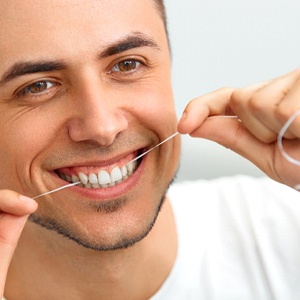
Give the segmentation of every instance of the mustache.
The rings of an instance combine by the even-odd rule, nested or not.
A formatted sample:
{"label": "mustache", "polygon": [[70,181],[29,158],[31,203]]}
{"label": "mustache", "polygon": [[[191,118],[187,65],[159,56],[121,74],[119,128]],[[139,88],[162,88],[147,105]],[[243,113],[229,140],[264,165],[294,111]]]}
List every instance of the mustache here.
{"label": "mustache", "polygon": [[117,136],[113,143],[111,145],[105,146],[102,145],[96,141],[92,140],[82,141],[65,144],[51,152],[50,156],[44,160],[44,164],[48,167],[54,169],[69,162],[73,163],[77,160],[81,160],[88,157],[94,159],[102,157],[106,159],[113,156],[122,154],[122,152],[126,152],[132,148],[132,151],[137,150],[138,147],[143,147],[146,145],[154,144],[157,139],[153,137],[153,132],[152,134],[152,138],[148,135],[143,135],[137,134],[123,135]]}

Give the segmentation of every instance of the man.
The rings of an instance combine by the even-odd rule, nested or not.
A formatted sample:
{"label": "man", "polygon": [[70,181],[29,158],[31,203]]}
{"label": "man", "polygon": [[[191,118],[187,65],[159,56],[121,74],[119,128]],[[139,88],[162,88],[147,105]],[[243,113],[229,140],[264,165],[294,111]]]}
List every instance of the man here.
{"label": "man", "polygon": [[[0,27],[0,87],[1,129],[0,166],[3,173],[0,182],[0,218],[1,290],[6,299],[177,299],[197,299],[201,296],[214,299],[240,299],[241,292],[245,300],[254,295],[272,295],[272,284],[262,284],[251,290],[257,277],[249,279],[249,286],[224,289],[223,298],[219,276],[209,277],[222,266],[211,268],[204,265],[212,261],[203,259],[203,253],[213,256],[221,243],[212,248],[206,232],[209,228],[200,225],[206,214],[205,210],[198,210],[187,200],[195,187],[173,188],[169,198],[165,196],[178,166],[181,139],[177,136],[133,164],[128,162],[177,131],[214,140],[250,159],[272,178],[292,187],[300,181],[292,165],[283,158],[276,147],[276,138],[280,128],[298,106],[297,99],[299,92],[299,71],[295,71],[281,78],[239,91],[224,89],[194,100],[188,106],[178,126],[173,103],[170,75],[170,56],[162,2],[153,0],[142,1],[134,0],[25,1],[13,0],[2,4]],[[273,196],[279,191],[293,202],[298,196],[297,192],[268,181],[263,183],[249,181],[255,189],[259,185],[274,189]],[[299,126],[296,122],[287,133],[285,146],[296,152],[299,136],[297,132]],[[36,202],[29,198],[80,179],[81,184],[37,199]],[[195,215],[194,221],[201,212],[201,221],[182,235],[185,222]],[[239,120],[232,118],[206,118],[212,116],[237,115]],[[209,185],[200,185],[199,193],[214,189]],[[185,238],[197,239],[201,240],[194,248]],[[211,251],[200,253],[198,246],[207,245]],[[186,265],[181,261],[183,245],[189,251],[184,253]],[[181,200],[179,204],[169,202],[177,195]],[[259,272],[261,278],[267,278],[265,268]],[[204,280],[194,285],[200,273]],[[251,242],[247,249],[255,246]],[[234,272],[218,274],[240,274]],[[292,245],[299,250],[299,244]]]}

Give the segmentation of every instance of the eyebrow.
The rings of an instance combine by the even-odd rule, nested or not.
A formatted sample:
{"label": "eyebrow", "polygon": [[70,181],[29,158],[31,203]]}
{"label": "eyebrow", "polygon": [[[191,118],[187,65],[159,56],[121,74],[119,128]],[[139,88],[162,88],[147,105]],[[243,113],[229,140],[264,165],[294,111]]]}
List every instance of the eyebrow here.
{"label": "eyebrow", "polygon": [[102,51],[99,56],[99,58],[103,58],[121,53],[128,50],[135,48],[147,46],[148,47],[158,48],[156,49],[160,50],[160,49],[157,43],[152,39],[139,32],[135,32],[134,35],[130,35],[116,42]]}
{"label": "eyebrow", "polygon": [[[17,62],[10,67],[3,75],[0,79],[0,86],[4,85],[7,82],[16,78],[24,75],[45,72],[57,71],[62,70],[67,68],[67,64],[63,61],[58,60],[56,61],[48,61],[43,60],[39,61],[29,61]],[[156,48],[160,51],[158,44],[152,39],[138,32],[133,33],[133,34],[121,39],[109,46],[102,50],[98,56],[98,59],[104,58],[118,54],[134,48],[142,47],[146,46]]]}
{"label": "eyebrow", "polygon": [[0,80],[0,86],[11,80],[24,75],[42,72],[47,72],[65,69],[67,67],[65,63],[64,62],[56,61],[44,61],[28,62],[24,61],[26,62],[18,62],[12,65],[4,74]]}

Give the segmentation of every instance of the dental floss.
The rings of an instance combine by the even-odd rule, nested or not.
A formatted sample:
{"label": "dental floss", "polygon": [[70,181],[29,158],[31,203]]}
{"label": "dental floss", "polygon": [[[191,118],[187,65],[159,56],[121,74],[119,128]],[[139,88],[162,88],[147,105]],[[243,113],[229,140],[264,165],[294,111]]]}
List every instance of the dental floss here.
{"label": "dental floss", "polygon": [[[283,148],[283,144],[282,142],[284,134],[292,123],[300,113],[300,110],[297,110],[288,120],[284,125],[280,131],[278,137],[277,141],[278,147],[281,153],[285,159],[295,165],[300,166],[300,161],[297,160],[288,155]],[[127,165],[139,159],[164,143],[168,141],[173,138],[179,134],[179,132],[176,132],[155,146],[138,156],[129,162],[128,161]],[[81,183],[81,181],[77,181],[79,182],[71,183],[66,185],[50,191],[41,194],[32,198],[34,199],[59,191],[63,189],[77,185]],[[207,118],[233,118],[238,119],[238,117],[236,116],[211,116]],[[300,184],[298,184],[294,187],[296,190],[300,190]]]}
{"label": "dental floss", "polygon": [[[174,137],[180,133],[178,132],[176,132],[152,148],[143,153],[127,163],[127,165],[137,160],[148,153],[156,148],[166,142]],[[239,117],[235,116],[227,116],[223,115],[225,116],[211,116],[206,119],[217,118],[232,118],[236,119]]]}
{"label": "dental floss", "polygon": [[[180,133],[176,132],[152,148],[140,155],[135,158],[129,162],[128,161],[127,165],[137,160],[151,151],[167,141],[171,139]],[[41,194],[32,198],[32,199],[36,199],[43,196],[59,191],[66,188],[74,186],[81,183],[81,181],[79,181],[77,182],[68,184],[64,186],[58,188]]]}
{"label": "dental floss", "polygon": [[[151,151],[167,141],[171,139],[180,133],[176,132],[152,148],[142,154],[138,156],[134,159],[127,163],[127,165],[137,160]],[[58,188],[41,194],[32,198],[32,199],[36,199],[43,196],[59,191],[66,188],[74,186],[81,183],[81,181],[79,181],[77,182],[68,184],[64,186]]]}
{"label": "dental floss", "polygon": [[32,199],[36,199],[43,196],[53,193],[58,191],[69,187],[74,186],[81,183],[81,181],[79,181],[77,182],[68,184],[53,190],[46,192],[32,198]]}
{"label": "dental floss", "polygon": [[300,161],[297,160],[288,155],[283,148],[283,142],[282,144],[283,137],[285,133],[292,123],[300,113],[300,110],[297,110],[288,120],[284,125],[280,131],[278,136],[277,141],[278,147],[282,155],[290,162],[295,165],[300,166]]}
{"label": "dental floss", "polygon": [[128,165],[133,162],[137,160],[145,155],[159,146],[166,142],[174,137],[180,133],[178,132],[177,132],[173,134],[155,146],[138,156],[133,159],[134,160],[129,161],[126,165]]}
{"label": "dental floss", "polygon": [[[143,153],[127,163],[126,165],[127,165],[137,160],[142,157],[148,153],[161,145],[166,142],[173,138],[179,134],[179,132],[176,132],[170,136],[155,146]],[[74,186],[81,183],[81,181],[77,181],[79,182],[71,183],[69,184],[58,188],[41,194],[32,198],[32,199],[36,199],[43,196],[59,191],[66,188]],[[225,116],[227,115],[221,116],[221,115],[219,116],[211,116],[207,118],[215,118],[217,117],[220,118],[232,118],[236,119],[239,117],[235,116]]]}
{"label": "dental floss", "polygon": [[[282,141],[285,133],[288,129],[292,123],[300,113],[300,110],[297,110],[287,121],[281,129],[278,136],[277,140],[277,144],[280,151],[284,158],[291,163],[297,166],[300,166],[300,161],[297,160],[293,158],[289,155],[286,152],[283,147],[283,143]],[[299,190],[300,190],[300,184],[296,184],[298,185],[294,186],[294,189]]]}

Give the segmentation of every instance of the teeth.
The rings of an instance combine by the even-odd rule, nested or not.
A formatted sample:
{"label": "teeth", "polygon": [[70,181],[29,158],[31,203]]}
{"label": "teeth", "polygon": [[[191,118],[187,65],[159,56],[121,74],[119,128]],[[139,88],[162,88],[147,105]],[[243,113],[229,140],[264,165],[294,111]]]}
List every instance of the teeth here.
{"label": "teeth", "polygon": [[93,184],[98,184],[98,179],[97,175],[96,175],[93,173],[91,173],[88,177],[90,183]]}
{"label": "teeth", "polygon": [[66,180],[70,182],[72,181],[72,177],[71,176],[65,175],[66,176]]}
{"label": "teeth", "polygon": [[98,184],[92,184],[92,187],[95,188],[100,188],[102,187]]}
{"label": "teeth", "polygon": [[81,172],[77,175],[79,176],[81,182],[85,185],[88,183],[88,176]]}
{"label": "teeth", "polygon": [[78,173],[78,176],[74,175],[71,176],[63,174],[58,174],[62,179],[71,182],[76,182],[81,181],[80,186],[87,188],[104,188],[114,186],[119,183],[120,183],[130,177],[134,172],[137,166],[137,162],[134,162],[122,167],[116,167],[112,169],[110,173],[104,170],[100,170],[98,174],[92,173],[88,175],[81,172]]}
{"label": "teeth", "polygon": [[92,188],[92,185],[89,183],[88,183],[83,186],[86,188]]}
{"label": "teeth", "polygon": [[100,185],[107,185],[111,183],[111,179],[109,173],[103,170],[101,170],[100,172],[99,170],[98,176],[98,180]]}
{"label": "teeth", "polygon": [[122,176],[125,177],[126,176],[128,172],[126,166],[123,166],[121,169]]}
{"label": "teeth", "polygon": [[65,174],[59,174],[59,177],[64,180],[67,181],[66,176]]}
{"label": "teeth", "polygon": [[79,181],[79,177],[75,175],[72,175],[72,182],[74,182],[74,183]]}
{"label": "teeth", "polygon": [[111,179],[111,182],[115,182],[114,183],[122,179],[122,175],[121,171],[119,167],[115,167],[112,171],[110,175]]}
{"label": "teeth", "polygon": [[133,172],[136,166],[136,162],[131,162],[131,163],[127,165],[128,174],[131,175]]}

